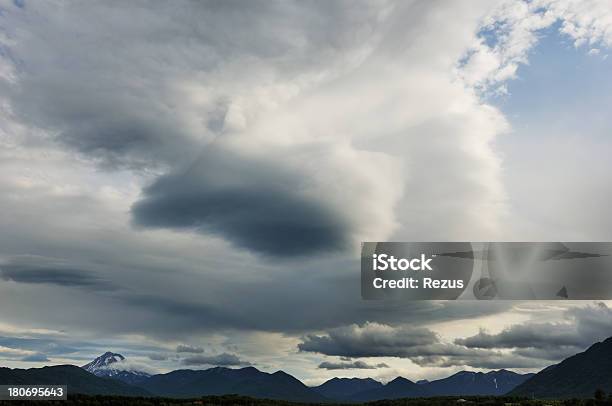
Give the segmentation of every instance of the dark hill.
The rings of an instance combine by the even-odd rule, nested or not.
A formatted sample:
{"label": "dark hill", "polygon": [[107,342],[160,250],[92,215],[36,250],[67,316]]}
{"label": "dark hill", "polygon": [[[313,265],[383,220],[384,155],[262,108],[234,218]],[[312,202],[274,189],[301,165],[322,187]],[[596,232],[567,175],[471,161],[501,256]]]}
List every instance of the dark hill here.
{"label": "dark hill", "polygon": [[511,395],[544,398],[563,398],[578,397],[583,398],[592,397],[596,389],[600,388],[608,393],[612,392],[612,337],[600,343],[596,343],[584,352],[571,356],[560,363],[549,367],[541,371],[509,393]]}
{"label": "dark hill", "polygon": [[337,377],[329,380],[319,386],[312,388],[313,390],[327,398],[331,399],[340,400],[347,399],[356,394],[363,391],[375,389],[383,387],[383,384],[371,378],[359,379],[361,378],[337,378]]}
{"label": "dark hill", "polygon": [[350,400],[356,402],[365,402],[386,399],[395,399],[411,397],[424,397],[432,395],[425,389],[424,385],[420,385],[402,377],[398,377],[381,387],[360,392],[350,397]]}
{"label": "dark hill", "polygon": [[422,384],[429,392],[436,396],[483,395],[502,395],[517,387],[535,374],[526,374],[524,375],[502,369],[498,371],[491,371],[486,373],[469,371],[462,371],[446,378],[433,381]]}
{"label": "dark hill", "polygon": [[145,390],[131,386],[120,381],[112,380],[98,377],[86,371],[79,367],[70,365],[61,365],[59,366],[49,366],[41,368],[19,369],[0,368],[0,384],[5,385],[32,384],[64,385],[68,385],[68,393],[76,393],[94,395],[143,396],[149,395]]}
{"label": "dark hill", "polygon": [[325,402],[325,398],[292,376],[281,371],[271,374],[260,371],[253,367],[238,369],[231,369],[219,367],[206,370],[177,370],[166,374],[154,375],[139,386],[158,396],[179,397],[194,397],[214,395],[234,394],[259,398],[278,399],[300,402]]}

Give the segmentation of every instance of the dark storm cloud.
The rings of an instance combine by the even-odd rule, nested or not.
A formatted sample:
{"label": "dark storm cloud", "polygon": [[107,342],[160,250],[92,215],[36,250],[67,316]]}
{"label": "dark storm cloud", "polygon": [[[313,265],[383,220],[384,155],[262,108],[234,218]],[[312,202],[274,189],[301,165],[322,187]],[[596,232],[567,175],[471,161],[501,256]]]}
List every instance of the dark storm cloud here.
{"label": "dark storm cloud", "polygon": [[513,368],[532,369],[536,370],[550,365],[550,360],[533,358],[519,356],[515,354],[505,354],[495,351],[486,351],[482,350],[478,351],[459,351],[455,350],[443,355],[430,355],[411,357],[410,360],[416,364],[423,367],[439,367],[443,368],[459,366],[460,367],[468,367],[488,369]]}
{"label": "dark storm cloud", "polygon": [[185,358],[180,362],[184,365],[189,365],[193,366],[198,365],[205,365],[228,366],[245,366],[252,365],[248,362],[244,361],[240,359],[237,355],[228,353],[224,353],[216,355],[196,355],[189,357]]}
{"label": "dark storm cloud", "polygon": [[431,367],[470,366],[476,368],[538,368],[547,365],[546,360],[529,358],[516,354],[505,354],[499,351],[484,349],[476,349],[454,344],[441,342],[437,335],[428,329],[405,326],[392,327],[375,323],[367,323],[361,326],[354,325],[332,329],[322,335],[309,335],[303,338],[303,342],[297,346],[302,351],[314,352],[330,356],[353,357],[389,357],[406,358],[418,365]]}
{"label": "dark storm cloud", "polygon": [[91,272],[81,269],[74,269],[55,266],[52,264],[41,264],[31,263],[29,264],[9,263],[0,265],[0,278],[9,281],[31,284],[47,284],[70,287],[76,287],[91,290],[97,290],[110,291],[116,289],[113,284]]}
{"label": "dark storm cloud", "polygon": [[308,335],[304,337],[303,342],[298,345],[299,350],[319,353],[327,355],[333,355],[349,357],[372,357],[391,356],[400,357],[415,354],[415,349],[425,346],[438,343],[438,338],[436,334],[426,328],[415,328],[406,326],[395,328],[375,323],[367,323],[362,326],[354,325],[332,329],[324,335]]}
{"label": "dark storm cloud", "polygon": [[195,347],[187,345],[182,345],[182,344],[177,346],[176,351],[178,353],[202,353],[204,352],[203,348],[199,347]]}
{"label": "dark storm cloud", "polygon": [[132,211],[135,224],[139,226],[195,230],[204,234],[213,233],[221,236],[241,247],[271,256],[288,257],[342,249],[347,245],[349,228],[339,215],[315,200],[301,196],[298,192],[305,180],[296,173],[285,171],[280,167],[270,165],[265,162],[241,157],[222,148],[210,147],[188,171],[165,175],[144,190],[142,199],[133,206]]}
{"label": "dark storm cloud", "polygon": [[471,337],[455,339],[455,343],[461,345],[472,348],[524,348],[528,347],[543,348],[554,346],[573,346],[579,343],[580,339],[576,332],[575,326],[567,325],[556,323],[534,323],[523,325],[514,325],[497,334],[490,334],[482,330],[477,334]]}
{"label": "dark storm cloud", "polygon": [[600,341],[612,336],[612,310],[603,303],[599,303],[593,306],[566,309],[564,316],[565,320],[561,322],[549,323],[537,323],[515,324],[496,334],[490,334],[483,330],[471,337],[455,339],[456,344],[471,348],[493,349],[498,348],[517,348],[516,352],[524,355],[537,356],[538,354],[547,359],[555,359],[557,354],[565,354],[569,352],[577,352],[586,348],[595,342]]}
{"label": "dark storm cloud", "polygon": [[351,362],[323,362],[317,367],[320,369],[334,370],[351,369],[371,369],[388,368],[389,366],[384,363],[373,364],[369,364],[363,361],[358,360]]}

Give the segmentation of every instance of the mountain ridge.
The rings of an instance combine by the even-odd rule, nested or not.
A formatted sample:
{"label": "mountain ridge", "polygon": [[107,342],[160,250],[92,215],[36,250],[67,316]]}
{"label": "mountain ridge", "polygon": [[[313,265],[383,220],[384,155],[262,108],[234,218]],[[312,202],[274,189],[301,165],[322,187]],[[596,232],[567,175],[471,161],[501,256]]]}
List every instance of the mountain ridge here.
{"label": "mountain ridge", "polygon": [[382,383],[371,378],[343,378],[335,377],[318,386],[312,387],[313,390],[330,399],[341,400],[347,399],[356,394],[363,391],[379,388],[383,386]]}
{"label": "mountain ridge", "polygon": [[545,398],[571,398],[576,397],[581,398],[592,397],[596,389],[601,389],[608,393],[612,391],[612,336],[603,341],[594,344],[584,351],[567,358],[559,363],[549,366],[509,392],[510,395]]}
{"label": "mountain ridge", "polygon": [[432,395],[421,385],[417,384],[406,378],[398,376],[381,387],[376,388],[363,391],[350,396],[348,400],[358,402],[366,402],[387,399],[397,399],[409,397],[427,397]]}
{"label": "mountain ridge", "polygon": [[118,380],[137,386],[157,396],[182,397],[192,397],[212,395],[234,394],[264,398],[314,402],[337,401],[345,401],[356,402],[407,397],[448,396],[459,395],[501,395],[509,391],[532,376],[532,374],[523,375],[504,369],[486,372],[461,371],[448,377],[432,381],[422,380],[416,383],[404,377],[397,377],[385,385],[371,378],[333,378],[318,386],[308,387],[299,380],[283,371],[271,373],[263,372],[252,366],[236,369],[221,367],[214,367],[203,370],[181,369],[162,374],[148,375],[136,375],[132,372],[121,371],[114,365],[126,362],[126,358],[119,353],[107,352],[82,367],[97,375]]}
{"label": "mountain ridge", "polygon": [[0,367],[0,383],[4,385],[67,385],[68,389],[68,393],[76,393],[90,395],[146,396],[151,396],[146,390],[125,383],[120,381],[98,377],[83,369],[77,366],[71,365],[59,365],[57,366],[47,366],[40,368],[21,369],[17,368],[13,369]]}
{"label": "mountain ridge", "polygon": [[531,378],[535,374],[520,374],[503,369],[486,372],[461,371],[445,378],[431,381],[422,384],[427,390],[438,396],[498,395],[497,396],[505,394],[513,389],[520,384]]}
{"label": "mountain ridge", "polygon": [[293,401],[321,403],[329,400],[305,385],[296,378],[282,371],[271,373],[262,372],[253,367],[249,367],[238,369],[217,367],[204,370],[193,370],[187,369],[177,370],[164,374],[153,375],[139,386],[157,396],[184,397],[194,397],[214,395],[234,394],[259,398],[279,399]]}

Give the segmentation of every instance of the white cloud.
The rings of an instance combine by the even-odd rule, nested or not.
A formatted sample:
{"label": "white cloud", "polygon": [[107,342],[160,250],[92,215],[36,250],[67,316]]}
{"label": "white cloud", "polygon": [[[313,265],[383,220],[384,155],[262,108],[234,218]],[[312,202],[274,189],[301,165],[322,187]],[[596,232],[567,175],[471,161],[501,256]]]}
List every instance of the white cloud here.
{"label": "white cloud", "polygon": [[[490,14],[484,17],[481,35],[467,51],[458,70],[458,76],[469,86],[474,87],[482,92],[504,91],[504,82],[515,78],[519,65],[528,63],[529,52],[538,43],[540,32],[558,22],[560,26],[559,31],[573,40],[576,47],[587,44],[591,46],[599,44],[609,47],[612,43],[612,3],[608,0],[551,0],[519,1],[512,0],[503,2],[499,7],[494,8]],[[592,48],[589,53],[598,53],[598,49]],[[488,38],[493,43],[488,43]]]}

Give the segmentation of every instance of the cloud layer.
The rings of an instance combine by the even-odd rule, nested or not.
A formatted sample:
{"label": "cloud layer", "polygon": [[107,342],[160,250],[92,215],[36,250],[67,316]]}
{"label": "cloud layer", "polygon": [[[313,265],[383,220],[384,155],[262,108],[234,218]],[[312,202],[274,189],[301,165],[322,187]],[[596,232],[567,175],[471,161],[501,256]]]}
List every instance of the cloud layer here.
{"label": "cloud layer", "polygon": [[319,364],[318,368],[323,369],[332,370],[355,369],[371,369],[388,368],[389,366],[384,363],[372,364],[359,360],[349,362],[332,362],[326,361]]}
{"label": "cloud layer", "polygon": [[518,324],[512,325],[497,334],[490,334],[483,330],[476,335],[466,338],[456,339],[455,343],[469,348],[490,349],[512,349],[514,353],[523,356],[548,360],[557,360],[584,350],[594,343],[604,340],[610,336],[612,329],[612,311],[605,303],[600,303],[595,306],[587,306],[567,310],[564,315],[565,320],[558,322]]}
{"label": "cloud layer", "polygon": [[195,355],[187,357],[181,360],[182,365],[197,366],[205,365],[220,366],[246,366],[251,364],[238,358],[235,354],[225,353],[215,355]]}
{"label": "cloud layer", "polygon": [[[563,314],[565,320],[561,322],[540,323],[535,321],[512,325],[495,334],[490,334],[483,330],[473,336],[455,339],[453,343],[444,342],[437,334],[426,328],[416,328],[404,325],[392,326],[375,323],[367,323],[336,328],[319,335],[306,335],[298,346],[301,351],[319,353],[329,356],[406,358],[419,365],[446,367],[461,365],[467,365],[476,368],[530,368],[547,366],[552,362],[562,359],[584,350],[595,342],[602,341],[610,336],[612,321],[612,312],[606,304],[600,303],[594,306],[590,305],[566,309]],[[331,362],[319,367],[328,369],[357,368],[349,362]],[[364,368],[371,367],[364,363]]]}

